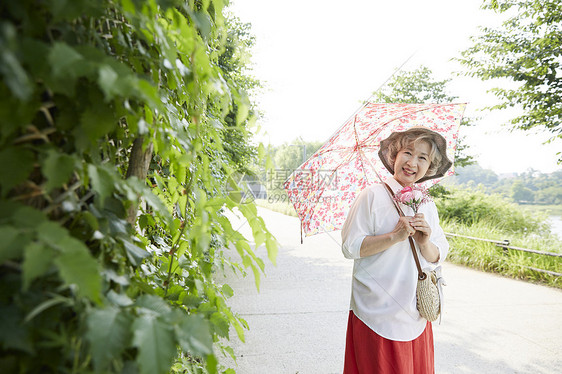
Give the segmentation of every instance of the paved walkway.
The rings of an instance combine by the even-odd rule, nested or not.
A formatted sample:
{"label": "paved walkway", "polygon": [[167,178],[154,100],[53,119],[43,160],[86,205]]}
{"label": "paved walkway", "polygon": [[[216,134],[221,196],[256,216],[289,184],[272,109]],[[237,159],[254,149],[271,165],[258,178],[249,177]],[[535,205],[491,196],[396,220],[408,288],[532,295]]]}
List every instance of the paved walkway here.
{"label": "paved walkway", "polygon": [[[299,224],[297,219],[260,208],[260,214],[281,244],[276,268],[266,260],[266,276],[262,278],[260,293],[256,291],[252,275],[242,279],[230,274],[227,281],[236,292],[229,305],[251,325],[244,344],[239,342],[233,330],[231,335],[237,359],[235,364],[228,358],[221,360],[225,364],[236,369],[238,374],[326,374],[342,372],[346,327],[350,294],[352,262],[341,255],[339,232],[319,235],[304,239],[304,244],[300,245]],[[446,263],[443,270],[448,284],[445,288],[445,305],[442,325],[434,324],[436,373],[562,373],[562,291],[493,275]],[[232,219],[233,224],[247,237],[251,237],[248,225],[241,220]],[[266,259],[265,248],[259,248],[257,254]]]}

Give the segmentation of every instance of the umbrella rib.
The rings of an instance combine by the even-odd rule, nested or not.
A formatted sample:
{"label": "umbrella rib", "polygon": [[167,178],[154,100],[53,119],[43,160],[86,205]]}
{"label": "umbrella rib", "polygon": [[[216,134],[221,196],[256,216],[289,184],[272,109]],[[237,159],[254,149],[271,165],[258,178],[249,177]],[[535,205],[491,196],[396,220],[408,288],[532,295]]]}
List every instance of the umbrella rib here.
{"label": "umbrella rib", "polygon": [[357,152],[359,156],[359,160],[361,165],[364,178],[367,180],[367,175],[364,164],[363,155],[364,157],[363,152],[359,143],[358,135],[357,131],[356,122],[357,116],[355,116],[355,120],[353,125],[354,129],[354,132],[356,143]]}

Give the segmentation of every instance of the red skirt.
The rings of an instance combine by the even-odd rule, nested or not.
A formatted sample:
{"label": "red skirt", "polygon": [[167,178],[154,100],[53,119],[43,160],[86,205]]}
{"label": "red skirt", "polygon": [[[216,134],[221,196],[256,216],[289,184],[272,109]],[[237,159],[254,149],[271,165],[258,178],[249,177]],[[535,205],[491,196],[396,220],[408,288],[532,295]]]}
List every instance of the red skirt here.
{"label": "red skirt", "polygon": [[344,374],[375,374],[379,373],[386,374],[434,374],[434,350],[432,326],[429,321],[424,331],[416,340],[406,342],[394,341],[384,338],[374,332],[350,311],[347,329]]}

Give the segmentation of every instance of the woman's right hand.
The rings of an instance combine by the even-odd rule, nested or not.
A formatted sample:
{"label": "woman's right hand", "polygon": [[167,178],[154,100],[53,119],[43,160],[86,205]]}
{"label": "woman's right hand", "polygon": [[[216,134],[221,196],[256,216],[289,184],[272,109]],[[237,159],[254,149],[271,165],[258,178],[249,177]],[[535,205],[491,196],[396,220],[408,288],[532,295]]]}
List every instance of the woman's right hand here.
{"label": "woman's right hand", "polygon": [[415,229],[411,226],[410,222],[413,217],[400,217],[395,227],[392,232],[394,235],[397,242],[405,241],[409,236],[414,235]]}

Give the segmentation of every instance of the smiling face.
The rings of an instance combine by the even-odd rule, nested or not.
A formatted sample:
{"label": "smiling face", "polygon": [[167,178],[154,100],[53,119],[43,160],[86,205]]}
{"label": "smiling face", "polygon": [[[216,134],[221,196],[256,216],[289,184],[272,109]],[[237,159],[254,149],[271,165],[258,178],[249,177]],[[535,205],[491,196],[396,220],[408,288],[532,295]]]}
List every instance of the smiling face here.
{"label": "smiling face", "polygon": [[410,186],[420,179],[424,177],[431,164],[430,155],[431,147],[429,143],[425,141],[420,141],[416,142],[412,142],[398,152],[394,164],[394,178],[403,186]]}

